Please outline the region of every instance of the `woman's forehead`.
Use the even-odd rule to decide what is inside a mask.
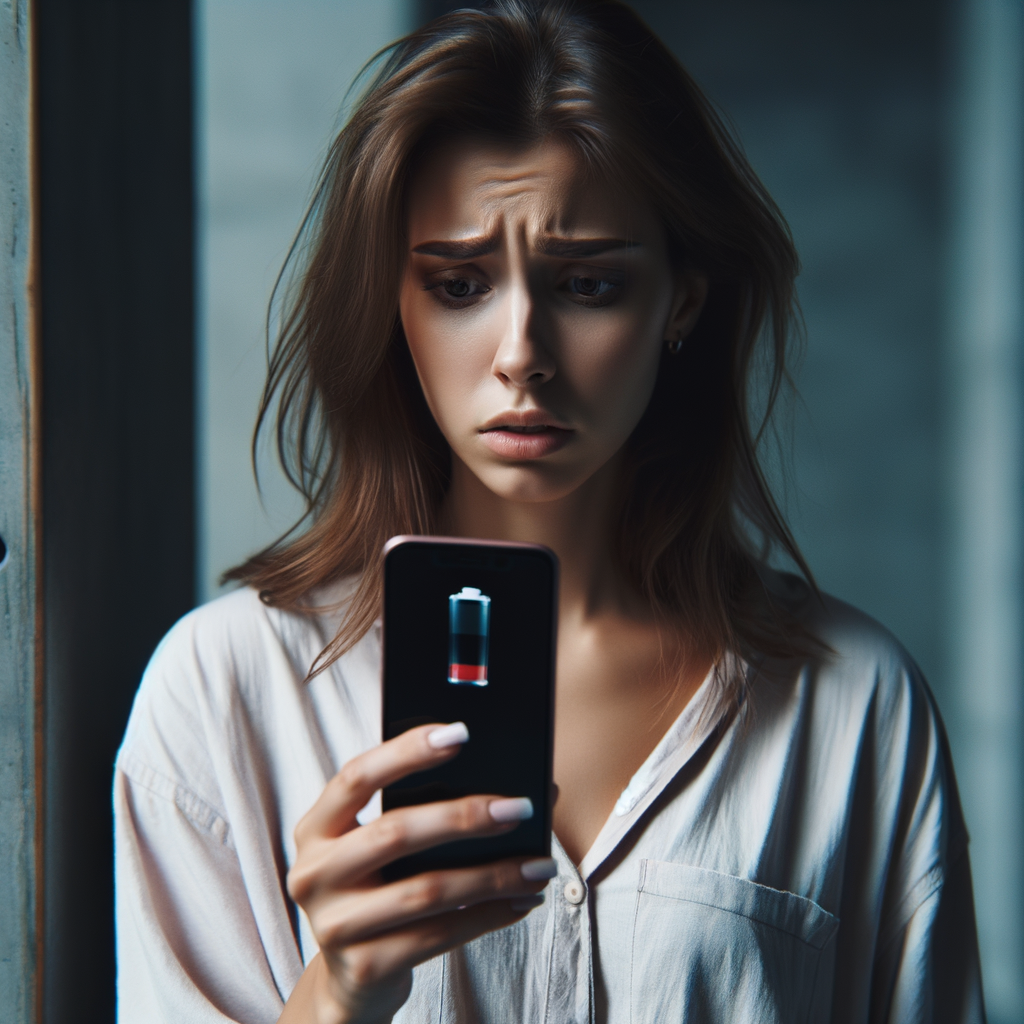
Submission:
[[[660,227],[645,201],[588,172],[571,145],[553,138],[528,146],[511,147],[492,142],[460,139],[438,146],[418,168],[411,183],[408,208],[410,244],[414,248],[428,238],[479,237],[514,230],[532,235],[615,237],[625,234],[639,239]]]

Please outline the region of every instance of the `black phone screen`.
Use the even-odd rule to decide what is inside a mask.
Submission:
[[[383,810],[483,793],[531,799],[535,814],[507,835],[443,844],[388,865],[384,875],[392,879],[423,871],[476,864],[512,856],[550,856],[555,636],[558,569],[555,554],[540,546],[411,537],[394,539],[387,545],[384,566],[384,639],[383,736],[387,740],[423,723],[465,721],[471,736],[458,755],[446,764],[405,778],[383,790]]]

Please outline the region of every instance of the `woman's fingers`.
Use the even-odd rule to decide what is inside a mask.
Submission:
[[[534,813],[529,798],[505,798],[494,796],[475,796],[391,810],[367,825],[333,839],[325,839],[309,844],[306,855],[294,865],[288,884],[296,899],[308,891],[307,879],[324,889],[343,889],[360,883],[364,878],[397,859],[450,841],[496,835],[509,831]]]
[[[556,871],[553,860],[511,861],[451,871],[432,872],[385,885],[380,882],[379,870],[392,861],[448,841],[505,833],[534,812],[529,799],[479,796],[397,809],[358,829],[355,816],[378,790],[410,774],[433,767],[453,757],[469,736],[463,723],[417,727],[353,759],[329,782],[320,798],[295,829],[297,858],[288,876],[288,891],[307,913],[329,969],[335,996],[348,1005],[372,1005],[386,991],[393,995],[414,964],[521,918],[543,898],[535,894]]]
[[[528,901],[499,900],[431,917],[389,934],[347,947],[331,958],[337,964],[336,968],[344,978],[346,988],[351,992],[368,991],[430,959],[492,931],[506,927],[527,915],[538,904],[535,899]]]
[[[528,861],[504,861],[476,867],[426,873],[383,886],[342,893],[318,907],[311,922],[321,942],[331,946],[357,945],[377,935],[397,930],[424,918],[495,900],[519,900],[535,896],[557,872],[557,866],[551,857]]]
[[[308,838],[339,836],[354,826],[356,814],[370,799],[377,790],[413,773],[442,763],[454,757],[468,737],[468,731],[463,723],[421,725],[350,760],[328,783],[319,799],[296,826],[295,835],[299,846]]]

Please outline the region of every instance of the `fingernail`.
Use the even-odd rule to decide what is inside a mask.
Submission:
[[[494,821],[504,823],[526,820],[532,817],[534,812],[531,800],[525,797],[493,800],[489,805],[489,813]]]
[[[521,866],[521,873],[523,878],[528,881],[550,880],[558,875],[558,866],[554,858],[541,858],[524,862]]]
[[[468,727],[462,722],[456,722],[435,729],[427,734],[427,742],[432,748],[441,749],[465,743],[469,738]]]
[[[533,896],[518,898],[510,900],[510,904],[513,910],[518,911],[532,910],[544,903],[545,899],[544,894],[540,894]]]

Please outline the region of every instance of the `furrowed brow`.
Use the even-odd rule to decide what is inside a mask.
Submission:
[[[612,251],[624,249],[636,249],[640,243],[615,238],[581,239],[570,239],[549,237],[539,238],[536,243],[537,250],[544,255],[565,258],[588,258]]]
[[[415,253],[448,259],[465,260],[491,254],[497,250],[499,242],[497,237],[483,237],[466,239],[429,241],[416,246],[411,250]]]

